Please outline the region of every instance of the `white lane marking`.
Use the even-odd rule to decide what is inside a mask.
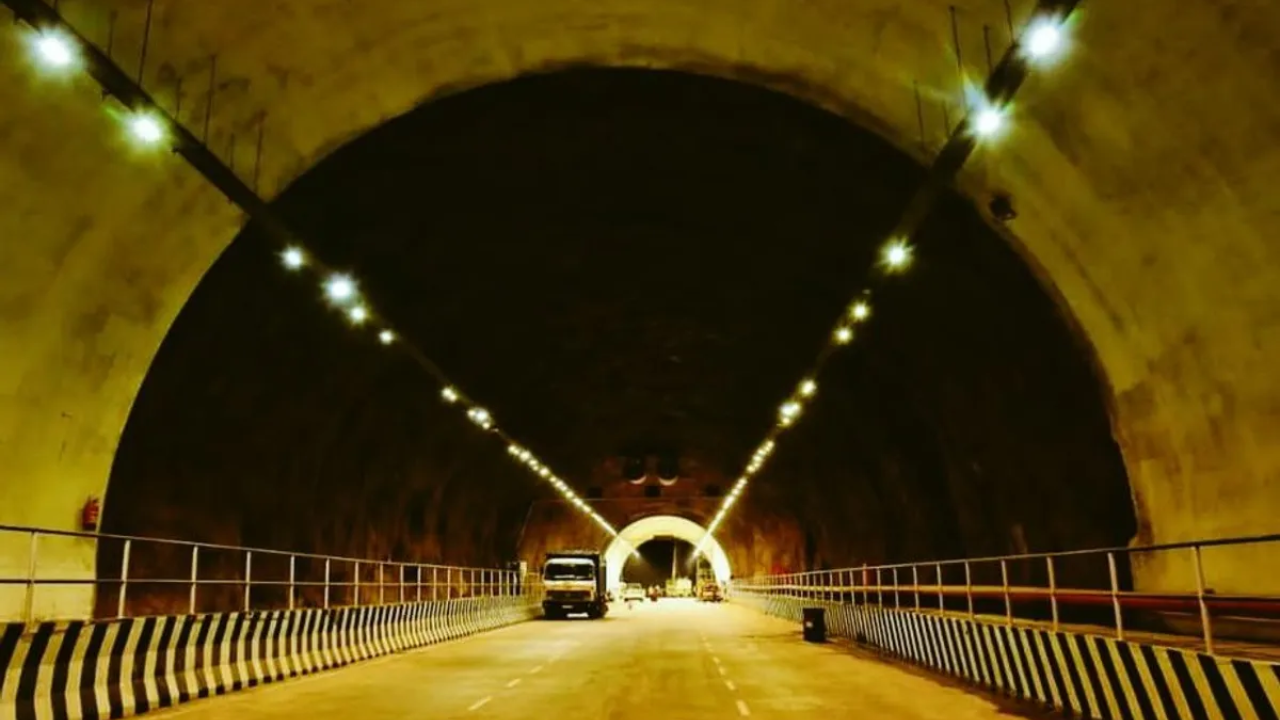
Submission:
[[[485,697],[468,707],[468,711],[474,711],[480,708],[489,702],[493,698],[489,697]]]
[[[720,659],[716,656],[712,656],[712,660],[716,665],[720,665],[721,663]]]
[[[507,683],[506,687],[511,688],[517,686],[523,680],[520,678],[515,678]]]
[[[726,670],[723,666],[722,666],[718,666],[718,671],[721,676],[727,675]]]
[[[543,665],[539,665],[535,667],[529,672],[532,674],[536,674],[542,670],[543,669]]]
[[[736,703],[738,711],[741,715],[745,717],[750,715],[750,710],[745,701],[739,699]]]
[[[736,691],[736,685],[731,681],[726,679],[724,682],[728,690],[732,691]]]

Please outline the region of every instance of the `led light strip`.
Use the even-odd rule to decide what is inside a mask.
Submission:
[[[1028,64],[1045,64],[1062,48],[1065,22],[1076,5],[1076,1],[1066,2],[1041,0],[1025,33],[1024,41],[1015,42],[988,80],[987,89],[975,98],[974,110],[949,138],[931,168],[931,179],[909,205],[907,214],[881,252],[880,267],[884,276],[904,272],[912,263],[913,249],[909,241],[933,200],[936,177],[955,173],[973,150],[978,140],[995,138],[1005,126],[1010,97],[1025,75]],[[871,317],[870,291],[863,291],[842,314],[810,372],[779,408],[777,422],[768,432],[728,494],[695,549],[694,558],[701,554],[731,509],[745,491],[752,478],[758,474],[774,451],[781,434],[795,424],[817,392],[817,377],[835,351],[855,340],[855,326]]]
[[[48,69],[69,73],[89,65],[89,74],[113,94],[128,110],[123,119],[129,134],[141,144],[158,149],[167,146],[183,152],[204,174],[211,162],[219,163],[199,141],[155,103],[135,82],[131,87],[112,61],[78,35],[53,9],[40,3],[5,1],[28,26],[29,41],[34,54]],[[279,254],[283,266],[292,273],[312,269],[322,278],[323,292],[330,305],[344,314],[352,326],[376,328],[378,341],[384,345],[396,344],[400,338],[386,318],[377,313],[361,293],[357,282],[351,275],[324,267],[313,255],[309,254],[269,212],[265,203],[233,176],[214,183],[247,213],[265,220],[269,234],[286,245]],[[410,343],[399,343],[422,368],[442,385],[441,397],[444,402],[461,407],[472,424],[503,439],[511,457],[554,488],[569,503],[589,518],[611,537],[619,537],[618,531],[538,458],[499,428],[488,410],[457,388],[431,360]],[[638,549],[630,548],[638,557]]]

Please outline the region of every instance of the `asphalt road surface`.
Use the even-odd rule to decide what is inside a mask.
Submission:
[[[193,703],[153,714],[158,718],[260,720],[294,718],[326,720],[473,718],[477,720],[656,720],[768,718],[837,720],[841,718],[981,720],[1016,717],[990,699],[906,668],[890,665],[845,647],[803,643],[798,626],[734,605],[665,599],[656,603],[616,604],[605,620],[531,621],[466,639],[373,660],[338,670]]]

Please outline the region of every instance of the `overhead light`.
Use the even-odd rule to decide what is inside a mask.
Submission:
[[[973,129],[978,135],[986,137],[992,136],[1002,128],[1004,119],[1002,113],[996,108],[990,106],[979,111],[974,121]]]
[[[477,425],[484,429],[489,429],[492,425],[492,418],[489,412],[485,409],[481,407],[472,407],[468,412],[468,417]]]
[[[395,341],[395,336],[394,332],[388,329],[385,329],[379,332],[379,340],[383,345],[388,345]]]
[[[343,274],[334,274],[325,282],[325,293],[330,300],[336,303],[343,303],[350,300],[356,296],[356,285],[354,281],[350,276]]]
[[[851,317],[859,322],[869,317],[870,311],[870,307],[865,301],[860,301],[851,306],[849,313]]]
[[[359,325],[365,322],[368,318],[368,311],[366,307],[362,305],[355,305],[349,309],[348,316],[352,323]]]
[[[882,255],[882,264],[891,271],[904,269],[910,264],[911,258],[911,249],[909,245],[902,241],[895,241],[888,244],[884,249]]]
[[[296,270],[302,268],[306,263],[306,256],[302,249],[295,247],[288,247],[281,254],[281,260],[285,267],[291,270]]]
[[[1028,29],[1023,47],[1027,55],[1032,59],[1041,60],[1047,59],[1055,55],[1062,45],[1062,36],[1060,24],[1054,20],[1046,18],[1037,21]]]
[[[816,382],[812,379],[806,379],[800,384],[799,391],[802,396],[811,397],[815,394],[817,389]]]
[[[834,339],[837,344],[845,345],[852,341],[853,337],[853,333],[850,328],[842,326],[837,329],[834,334]]]
[[[132,135],[138,140],[149,145],[153,145],[164,139],[166,133],[164,126],[156,116],[148,112],[140,112],[133,115],[129,121],[129,128]]]
[[[441,390],[441,395],[444,400],[449,403],[455,402],[460,398],[458,393],[453,387],[446,387]]]
[[[61,69],[68,68],[77,62],[77,55],[74,42],[59,30],[47,30],[36,35],[34,41],[34,49],[41,62],[50,67]]]

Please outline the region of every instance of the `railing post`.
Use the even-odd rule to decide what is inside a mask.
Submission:
[[[899,583],[898,568],[894,567],[892,570],[892,577],[894,585],[894,591],[895,609],[900,609],[900,594]]]
[[[295,609],[295,593],[296,571],[296,556],[290,553],[289,560],[289,575],[288,598],[288,609],[291,610]]]
[[[381,562],[377,563],[378,577],[378,604],[381,605],[385,604],[385,585],[384,581],[385,569],[385,564]]]
[[[1116,634],[1117,640],[1123,640],[1124,634],[1122,611],[1122,607],[1119,592],[1117,567],[1114,552],[1107,552],[1107,558],[1110,581],[1111,597],[1115,618]]]
[[[245,557],[245,582],[244,589],[243,608],[246,613],[249,610],[251,601],[251,584],[252,562],[252,550],[246,550]]]
[[[935,563],[939,609],[940,614],[945,613],[945,605],[943,585],[942,563]]]
[[[438,581],[437,570],[439,569],[432,565],[431,572],[431,601],[437,601],[438,597],[437,593],[438,589]]]
[[[195,615],[197,610],[198,570],[199,562],[199,545],[192,545],[189,593],[189,615]]]
[[[132,540],[128,539],[124,541],[117,608],[117,618],[124,617],[125,611]]]
[[[881,568],[877,567],[876,572],[877,605],[882,608],[883,606],[883,592],[882,573]]]
[[[914,594],[914,601],[915,609],[918,613],[921,609],[921,603],[918,567],[912,564],[912,582]]]
[[[1059,612],[1054,558],[1047,555],[1046,560],[1047,565],[1052,622],[1052,630],[1056,633],[1059,629]]]
[[[865,606],[869,604],[869,590],[868,586],[869,582],[867,563],[863,563],[860,582],[863,593],[863,605]]]
[[[964,566],[967,606],[969,618],[972,620],[975,618],[974,601],[972,588],[971,567],[970,563],[967,559],[963,564]]]
[[[27,581],[24,596],[23,618],[26,623],[34,622],[36,586],[38,563],[38,532],[31,531],[29,541],[29,547]]]
[[[328,609],[330,605],[330,595],[331,559],[326,557],[324,567],[323,608]]]
[[[361,570],[361,563],[357,561],[354,565],[353,594],[353,606],[360,606]]]
[[[453,599],[452,569],[452,567],[446,567],[446,576],[445,580],[446,592],[446,602]]]
[[[421,603],[422,599],[422,583],[423,575],[422,571],[423,569],[421,563],[416,566],[416,583],[415,581],[416,589],[415,602]]]
[[[1006,624],[1010,626],[1013,624],[1011,597],[1008,574],[1007,560],[1003,559],[1000,562],[1002,585],[1002,591],[1004,600]]]
[[[404,564],[397,564],[399,579],[398,577],[399,594],[398,603],[403,605],[405,601],[404,592]]]
[[[1201,549],[1199,545],[1192,546],[1193,554],[1197,596],[1200,613],[1206,654],[1213,654],[1214,649],[1211,617],[1206,598],[1206,586],[1203,568]]]

